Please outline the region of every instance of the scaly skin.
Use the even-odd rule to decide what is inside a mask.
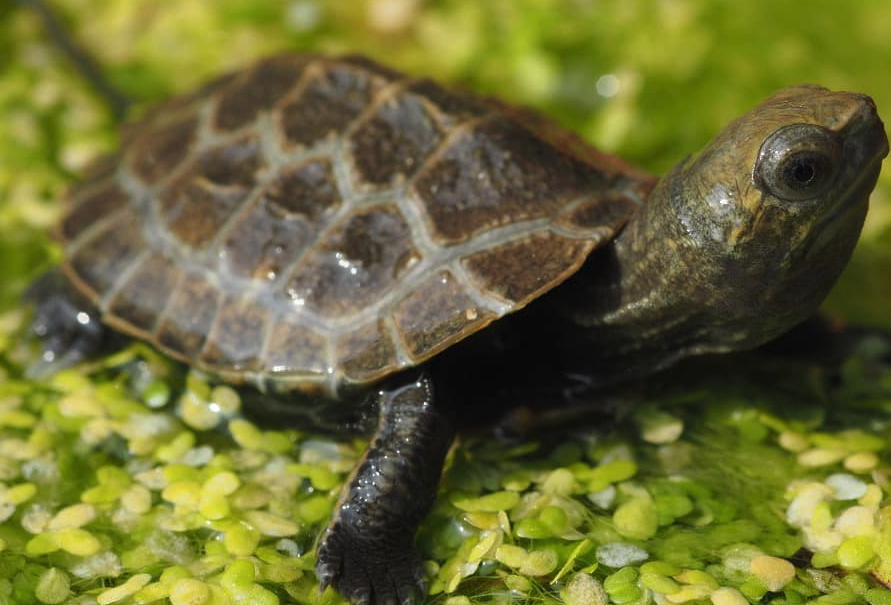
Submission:
[[[395,388],[381,390],[378,394],[380,405],[380,424],[366,454],[357,466],[347,486],[335,516],[324,533],[318,551],[317,572],[322,589],[331,584],[352,603],[363,605],[370,603],[410,603],[425,592],[425,581],[420,562],[412,546],[413,537],[417,527],[433,503],[443,462],[454,435],[453,422],[436,408],[432,381],[423,375]]]

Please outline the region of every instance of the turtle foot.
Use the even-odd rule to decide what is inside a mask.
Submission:
[[[415,532],[434,501],[444,459],[455,433],[450,418],[440,412],[434,401],[433,386],[430,378],[423,374],[415,377],[405,377],[379,392],[379,423],[370,445],[341,496],[341,503],[323,536],[318,552],[316,570],[323,589],[331,585],[354,605],[409,605],[415,603],[426,593],[424,573],[419,558],[412,547]]]
[[[316,572],[321,584],[320,591],[331,585],[353,605],[412,605],[417,603],[426,592],[426,579],[419,559],[409,543],[398,545],[361,537],[342,522],[337,522],[330,527],[318,550]]]
[[[36,307],[30,330],[41,342],[41,354],[39,359],[26,370],[26,375],[31,378],[39,378],[47,376],[95,356],[108,347],[114,338],[111,332],[100,321],[98,311],[72,289],[58,271],[50,271],[34,281],[25,293],[24,299]]]

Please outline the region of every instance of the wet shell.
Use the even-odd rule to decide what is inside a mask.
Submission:
[[[428,80],[410,78],[363,59],[285,55],[270,58],[161,105],[125,131],[120,153],[104,161],[70,194],[71,206],[58,231],[68,250],[63,267],[70,280],[100,308],[105,322],[224,379],[334,394],[348,386],[365,384],[426,360],[505,314],[518,310],[574,273],[594,248],[611,239],[631,215],[647,181],[609,156],[600,154],[537,115],[450,91]]]

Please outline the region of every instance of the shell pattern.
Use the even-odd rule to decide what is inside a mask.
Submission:
[[[612,238],[634,210],[639,183],[618,167],[570,149],[560,141],[572,136],[555,128],[523,122],[502,105],[450,91],[428,80],[410,78],[362,58],[280,55],[262,61],[158,107],[125,132],[121,151],[99,163],[70,194],[70,207],[58,234],[68,248],[63,268],[70,280],[100,308],[105,322],[226,380],[336,395],[345,386],[367,384],[400,369],[420,363],[505,314],[517,310],[574,273],[594,247]]]

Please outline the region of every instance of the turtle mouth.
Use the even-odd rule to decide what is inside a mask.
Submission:
[[[861,171],[854,183],[847,189],[846,193],[843,197],[843,201],[824,218],[820,225],[822,227],[838,219],[852,208],[862,204],[866,205],[874,187],[881,169],[882,161],[884,156],[880,156],[875,158],[867,168]]]
[[[821,247],[812,245],[827,238],[835,236],[840,231],[845,229],[849,221],[848,215],[856,208],[867,209],[869,198],[875,186],[884,158],[889,154],[889,142],[882,122],[877,114],[874,103],[870,98],[866,96],[857,119],[845,129],[847,131],[844,154],[852,168],[849,172],[854,175],[851,183],[843,191],[834,207],[817,224],[806,250],[802,251],[804,256],[808,256],[813,249]],[[859,220],[860,224],[865,216],[860,216]]]
[[[800,253],[800,257],[807,258],[819,253],[828,243],[844,236],[840,235],[851,228],[851,221],[856,221],[857,225],[856,234],[859,235],[868,205],[868,201],[879,175],[883,159],[887,153],[887,143],[885,143],[885,151],[875,155],[868,167],[860,170],[856,180],[845,191],[838,204],[827,214],[820,221],[812,231],[811,236]]]

